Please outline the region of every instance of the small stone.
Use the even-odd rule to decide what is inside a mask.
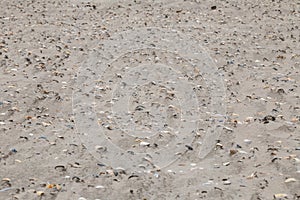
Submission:
[[[17,150],[14,148],[13,147],[10,151],[13,153],[17,153]]]
[[[55,187],[55,184],[48,184],[47,183],[46,188],[50,189]]]
[[[230,156],[231,156],[237,153],[238,151],[239,150],[231,149],[230,152]]]
[[[185,145],[186,148],[191,151],[194,150],[192,149],[194,148],[189,145]]]
[[[265,116],[262,120],[262,122],[265,124],[270,122],[268,121],[275,121],[276,119],[276,117],[269,115]]]
[[[83,197],[79,197],[81,198],[78,198],[78,200],[87,200],[87,199]]]
[[[211,10],[216,10],[217,7],[215,6],[211,6]]]
[[[98,185],[94,187],[97,189],[104,189],[105,187],[101,185]]]

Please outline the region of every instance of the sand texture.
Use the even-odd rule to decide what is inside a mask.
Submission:
[[[113,0],[68,0],[64,1],[2,0],[0,4],[0,200],[55,200],[165,200],[234,199],[245,200],[300,199],[300,2],[296,0],[215,0]]]

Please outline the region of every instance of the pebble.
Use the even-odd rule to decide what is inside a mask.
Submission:
[[[98,185],[94,187],[97,189],[104,189],[105,187],[101,185]]]
[[[81,198],[78,198],[78,200],[87,200],[87,199],[83,197],[79,197]]]
[[[277,118],[271,115],[269,115],[265,116],[262,120],[262,122],[265,124],[270,122],[268,121],[275,121],[276,119]]]
[[[211,10],[216,10],[218,8],[215,6],[211,6]]]
[[[231,149],[230,152],[230,156],[231,156],[237,153],[238,151],[234,149]]]
[[[191,151],[194,150],[192,149],[194,148],[189,145],[185,145],[186,148]]]
[[[14,148],[13,147],[10,151],[13,153],[17,153],[17,150]]]

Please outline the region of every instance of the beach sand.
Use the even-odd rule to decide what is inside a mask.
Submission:
[[[300,3],[295,0],[252,1],[162,0],[99,1],[95,0],[37,1],[2,0],[0,4],[0,183],[0,199],[50,199],[102,200],[157,199],[227,199],[253,200],[282,199],[300,199],[300,30]],[[199,87],[197,95],[187,97]],[[97,65],[107,67],[98,71]],[[198,66],[197,59],[204,63]],[[144,159],[142,163],[134,159]]]

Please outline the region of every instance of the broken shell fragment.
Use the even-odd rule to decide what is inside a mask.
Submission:
[[[12,181],[8,178],[3,178],[2,181],[5,182],[9,182]]]
[[[54,169],[61,172],[66,171],[66,167],[62,165],[58,165],[54,167]]]
[[[287,194],[281,193],[277,193],[279,194],[275,194],[274,197],[276,199],[286,198],[289,196]]]
[[[253,172],[250,176],[247,177],[247,179],[252,179],[256,177],[257,177],[257,172]]]
[[[149,147],[150,145],[150,143],[142,141],[141,143],[140,141],[140,146],[145,146]]]
[[[230,185],[232,183],[228,180],[222,182],[224,183],[222,184],[226,185]]]
[[[252,143],[252,141],[248,139],[244,139],[244,143],[248,144],[248,145]]]
[[[286,183],[294,182],[298,181],[294,178],[289,178],[284,181]]]
[[[62,186],[60,185],[55,185],[55,187],[59,192],[62,188]]]
[[[36,192],[38,196],[43,196],[45,193],[42,191],[38,191]]]

